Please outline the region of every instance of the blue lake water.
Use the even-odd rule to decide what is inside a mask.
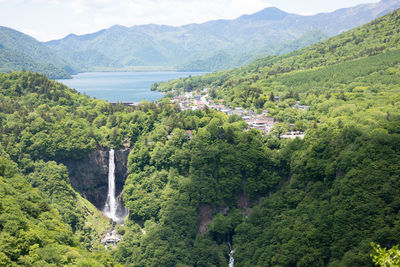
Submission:
[[[163,95],[158,92],[150,91],[150,87],[154,82],[167,81],[174,79],[188,77],[189,75],[194,76],[205,74],[202,72],[89,72],[85,73],[81,73],[73,76],[73,79],[67,79],[57,80],[76,90],[89,96],[94,97],[112,102],[140,102],[141,100],[154,101],[161,99]]]

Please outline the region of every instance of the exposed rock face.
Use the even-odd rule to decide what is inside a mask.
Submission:
[[[203,234],[207,233],[208,229],[208,224],[212,221],[213,217],[213,212],[211,208],[209,206],[205,205],[206,206],[201,206],[200,209],[198,219],[198,232],[199,234]]]
[[[225,215],[227,214],[230,208],[227,206],[223,206],[211,208],[209,205],[201,205],[200,208],[198,218],[198,233],[200,234],[204,234],[208,232],[208,224],[212,222],[214,216],[218,213]]]
[[[251,203],[249,198],[243,193],[244,194],[239,195],[237,199],[237,205],[240,210],[241,210],[244,217],[247,218],[251,210]]]
[[[95,205],[99,210],[103,209],[107,198],[108,186],[108,169],[109,151],[105,148],[97,148],[97,149],[89,153],[88,156],[80,160],[65,160],[61,162],[68,168],[71,185],[76,190],[85,198]],[[116,195],[119,195],[122,191],[127,175],[127,160],[130,150],[126,149],[127,150],[115,150],[115,167]]]
[[[116,150],[115,153],[115,168],[116,188],[116,196],[120,196],[121,193],[123,189],[124,184],[128,175],[127,162],[128,156],[130,152],[130,149],[125,149],[123,150]]]
[[[108,247],[115,248],[119,241],[120,242],[122,238],[122,237],[120,234],[119,235],[115,229],[112,229],[112,231],[106,233],[106,234],[101,241],[102,243],[105,247],[106,249],[110,248]]]
[[[208,231],[208,224],[212,222],[215,215],[219,213],[225,215],[229,212],[230,208],[227,206],[213,207],[213,208],[208,205],[202,205],[199,210],[198,221],[197,219],[198,227],[198,233],[201,234],[206,234]],[[237,208],[241,210],[243,215],[243,216],[247,218],[251,210],[251,202],[249,198],[244,194],[246,193],[243,193],[237,196]]]

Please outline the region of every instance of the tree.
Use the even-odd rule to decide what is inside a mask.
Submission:
[[[271,92],[270,95],[269,99],[272,103],[273,102],[275,101],[275,97],[273,92]]]
[[[391,267],[400,266],[400,253],[399,246],[397,245],[388,250],[385,248],[381,248],[381,246],[372,242],[371,244],[374,250],[374,251],[371,255],[371,257],[374,263],[382,267]]]

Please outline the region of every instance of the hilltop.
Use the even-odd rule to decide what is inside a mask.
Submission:
[[[400,3],[396,0],[387,0],[374,4],[361,5],[351,8],[341,9],[331,13],[304,16],[288,13],[276,8],[267,8],[258,12],[231,20],[220,20],[210,21],[200,24],[190,24],[177,27],[151,24],[126,27],[118,25],[94,33],[79,36],[71,34],[62,39],[48,42],[45,44],[58,54],[79,67],[81,71],[86,70],[127,70],[142,67],[160,67],[184,70],[212,71],[237,67],[250,62],[255,59],[266,55],[283,54],[315,43],[349,29],[359,26],[393,10],[400,7]]]
[[[247,178],[243,193],[252,208],[248,216],[244,218],[237,215],[237,209],[246,215],[248,211],[242,194],[238,194],[237,201],[229,202],[229,213],[215,212],[209,227],[209,235],[222,245],[225,238],[233,237],[235,264],[244,266],[373,266],[370,255],[373,251],[371,242],[376,242],[385,247],[391,247],[400,243],[397,224],[399,220],[397,198],[400,191],[398,162],[400,155],[399,137],[400,101],[400,51],[399,42],[400,9],[363,26],[336,36],[318,44],[285,55],[260,59],[247,66],[235,70],[182,79],[155,85],[159,90],[170,91],[170,96],[189,92],[200,95],[207,93],[209,98],[221,102],[226,106],[239,107],[265,113],[279,121],[259,143],[260,148],[268,147],[274,153],[268,157],[278,164],[274,167],[262,166],[267,176],[259,180],[261,174],[243,174]],[[281,133],[296,128],[306,130],[304,140],[298,138],[292,141],[281,138]],[[296,108],[295,102],[309,106],[305,111]],[[229,138],[229,131],[223,128],[221,138]],[[252,154],[244,153],[242,159],[252,158]],[[251,171],[256,167],[249,164]]]
[[[58,56],[57,56],[55,52],[48,48],[43,44],[31,37],[15,30],[5,27],[0,26],[0,72],[7,72],[15,70],[23,70],[39,72],[46,74],[49,78],[68,78],[74,71],[67,62]]]
[[[318,90],[324,93],[334,93],[341,92],[341,88],[332,86],[327,87],[326,83],[350,82],[350,79],[355,77],[352,73],[360,68],[360,62],[373,60],[368,58],[375,56],[375,58],[385,57],[390,50],[394,55],[399,48],[400,32],[398,28],[399,19],[398,10],[365,25],[331,38],[312,46],[280,56],[272,56],[257,60],[247,66],[229,71],[219,72],[196,77],[190,77],[165,83],[155,84],[152,90],[181,92],[185,91],[200,90],[206,87],[216,89],[216,96],[235,106],[240,106],[256,108],[262,108],[271,93],[283,96],[291,91],[296,91],[300,96]],[[343,68],[347,68],[351,66],[358,66],[348,72],[341,72]],[[369,66],[361,66],[365,68],[372,68],[375,64]],[[252,97],[244,99],[245,94]],[[333,72],[337,75],[328,77]],[[322,76],[314,79],[309,77],[317,77]]]
[[[142,102],[135,106],[124,106],[90,98],[38,74],[19,72],[0,74],[0,265],[165,266],[226,266],[231,254],[235,258],[235,266],[372,266],[377,262],[372,241],[385,249],[400,244],[400,39],[400,10],[396,10],[365,25],[306,48],[288,54],[263,58],[239,69],[155,84],[152,88],[169,92],[157,103]],[[104,180],[97,184],[87,178],[90,171],[96,178],[107,163],[107,152],[110,148],[130,152],[125,162],[129,174],[123,184],[122,196],[129,213],[124,226],[115,227],[122,239],[114,250],[106,250],[98,241],[107,229],[107,220],[83,196],[94,202],[101,195],[105,199]],[[235,114],[229,116],[205,105],[202,109],[187,108],[183,111],[168,98],[186,95],[193,100],[223,105]],[[270,130],[262,132],[244,121],[243,111],[275,122]],[[283,138],[282,134],[291,129],[304,131],[300,138]],[[70,173],[66,166],[73,160],[85,170]],[[271,16],[279,21],[286,14],[271,9]],[[103,155],[102,160],[90,161],[96,151]]]

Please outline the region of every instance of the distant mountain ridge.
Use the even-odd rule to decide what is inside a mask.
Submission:
[[[270,7],[249,15],[243,15],[233,20],[214,20],[199,24],[191,24],[180,26],[174,26],[150,24],[128,27],[117,25],[93,33],[82,35],[70,34],[62,39],[41,43],[27,35],[6,27],[0,27],[0,72],[7,72],[15,70],[26,70],[43,73],[52,78],[65,78],[76,72],[91,71],[168,70],[203,71],[217,71],[242,66],[267,55],[279,55],[308,46],[375,19],[400,7],[400,0],[383,0],[378,3],[364,4],[349,8],[340,9],[330,13],[323,13],[311,16],[305,16],[288,13],[274,7]]]
[[[257,12],[250,15],[243,15],[238,18],[240,20],[244,20],[248,19],[253,20],[267,20],[271,21],[276,20],[281,20],[288,16],[289,14],[275,7],[269,7]]]
[[[26,70],[44,73],[51,78],[62,78],[69,77],[74,71],[65,60],[56,55],[57,54],[42,43],[27,35],[10,28],[0,26],[0,71],[5,72],[16,70]]]
[[[349,8],[340,9],[330,13],[323,13],[311,16],[304,16],[285,12],[277,8],[270,7],[250,15],[244,15],[232,20],[218,20],[210,21],[200,24],[190,24],[177,27],[171,26],[150,24],[128,27],[118,25],[93,33],[79,36],[71,34],[62,39],[47,42],[46,45],[57,53],[83,70],[126,69],[141,66],[173,67],[183,70],[197,70],[212,71],[240,66],[250,61],[243,58],[253,59],[268,55],[281,54],[289,51],[289,47],[296,49],[318,42],[326,38],[363,24],[400,7],[400,0],[384,0],[378,3],[364,4]],[[308,41],[304,43],[300,40],[307,37]]]

